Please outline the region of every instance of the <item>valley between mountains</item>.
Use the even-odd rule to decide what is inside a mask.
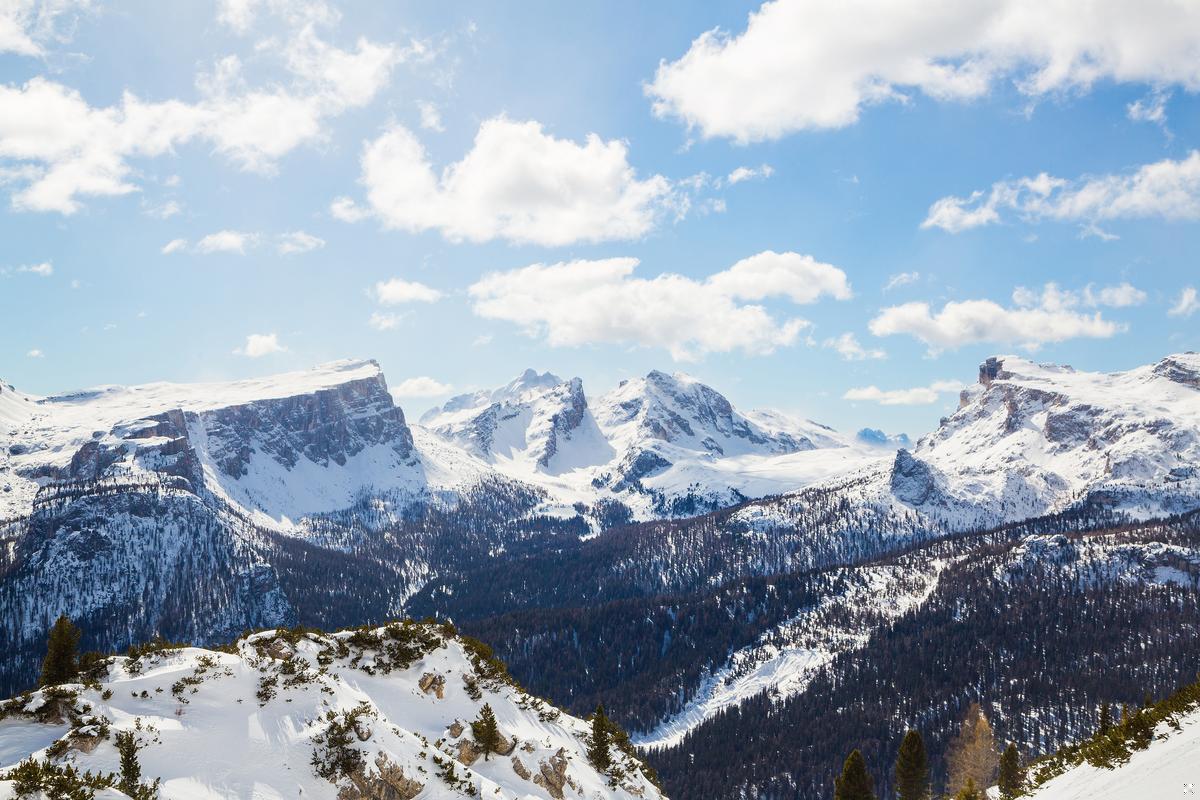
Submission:
[[[655,371],[594,396],[577,380],[529,370],[503,387],[461,395],[414,418],[395,403],[375,362],[347,360],[296,373],[222,384],[108,386],[43,398],[0,383],[0,651],[0,695],[9,696],[34,685],[48,627],[63,613],[85,630],[83,648],[113,653],[158,638],[215,648],[250,630],[375,625],[400,617],[435,618],[491,645],[524,690],[583,718],[601,704],[638,746],[672,798],[824,797],[848,750],[859,747],[872,764],[890,763],[906,725],[923,730],[935,765],[967,704],[983,702],[999,733],[1032,754],[1048,752],[1093,730],[1101,703],[1139,703],[1147,690],[1161,696],[1195,677],[1200,656],[1200,355],[1182,352],[1122,373],[1088,373],[1011,356],[988,359],[964,386],[957,409],[917,442],[869,431],[851,435],[778,412],[737,410],[718,391],[684,375]],[[233,687],[253,665],[245,638],[240,651],[217,659]],[[184,650],[155,669],[194,670],[200,651]],[[537,753],[549,765],[569,730]],[[486,770],[480,779],[525,797]],[[385,758],[419,758],[397,743]],[[590,773],[573,795],[588,798]],[[634,797],[659,790],[631,783]],[[305,647],[334,646],[317,634]],[[546,788],[518,786],[538,798]]]

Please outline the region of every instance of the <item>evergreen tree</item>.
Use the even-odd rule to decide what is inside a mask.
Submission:
[[[1024,780],[1020,765],[1019,753],[1015,744],[1010,742],[1000,758],[998,781],[1001,798],[1005,800],[1014,800],[1021,792]]]
[[[876,800],[873,784],[873,780],[867,771],[865,760],[859,750],[855,748],[845,760],[842,774],[835,779],[834,800]]]
[[[70,682],[78,676],[78,647],[81,635],[80,629],[72,623],[66,615],[61,615],[50,629],[47,639],[47,653],[43,662],[40,682],[41,686],[53,685]]]
[[[955,796],[970,782],[975,786],[989,786],[996,771],[999,755],[990,724],[978,703],[973,703],[970,707],[958,734],[949,744],[946,755],[949,776],[948,791]]]
[[[958,793],[954,796],[954,800],[983,800],[983,799],[972,778],[967,778],[965,783]]]
[[[1098,729],[1098,733],[1102,736],[1107,735],[1112,725],[1111,705],[1105,700],[1101,705]]]
[[[895,766],[895,784],[898,800],[928,800],[930,793],[928,760],[922,736],[915,730],[909,730],[902,740]]]
[[[473,736],[476,742],[483,749],[485,760],[489,760],[490,753],[499,752],[500,742],[500,735],[497,722],[494,713],[489,704],[485,704],[481,710],[479,719],[471,723]]]
[[[588,757],[592,764],[600,771],[606,771],[610,768],[612,763],[610,751],[611,725],[606,715],[602,705],[598,705],[592,717],[592,729],[588,744]]]
[[[130,731],[121,731],[116,734],[116,745],[119,755],[120,780],[117,788],[131,797],[137,797],[141,789],[141,770],[137,755],[138,744],[135,734]]]

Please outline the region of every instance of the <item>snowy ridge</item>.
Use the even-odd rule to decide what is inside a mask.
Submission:
[[[959,408],[910,450],[899,449],[888,468],[878,461],[844,471],[811,487],[813,492],[838,494],[851,506],[881,518],[916,518],[932,530],[981,529],[1064,511],[1084,503],[1122,511],[1137,519],[1184,512],[1200,506],[1200,354],[1184,353],[1167,357],[1155,364],[1117,373],[1089,373],[1009,356],[989,359],[980,367],[978,384],[962,392]],[[806,489],[781,502],[767,500],[744,515],[787,525],[789,504],[804,503]]]
[[[830,576],[836,582],[845,579],[841,591],[828,593],[816,606],[803,611],[760,637],[757,643],[732,653],[726,662],[704,681],[685,709],[645,734],[634,737],[637,745],[651,749],[678,745],[686,735],[716,714],[765,691],[780,701],[804,691],[813,675],[839,654],[864,648],[875,631],[923,604],[937,587],[938,578],[949,562],[936,559],[930,561],[832,570]],[[851,626],[838,622],[839,609],[878,611],[867,627],[857,621]]]
[[[167,800],[202,797],[301,797],[334,800],[446,800],[450,798],[654,800],[662,797],[637,758],[614,744],[609,750],[614,766],[602,774],[587,759],[588,724],[522,692],[478,646],[430,625],[396,623],[383,628],[326,634],[267,631],[243,639],[227,652],[188,648],[129,658],[115,657],[94,683],[41,690],[0,707],[0,772],[28,757],[46,757],[100,774],[118,771],[117,731],[135,732],[143,780],[161,779],[160,795]],[[500,753],[484,758],[469,727],[486,702],[494,711],[501,736]],[[0,780],[0,800],[14,797],[13,783]]]
[[[528,370],[504,387],[461,395],[422,415],[420,423],[449,443],[464,448],[510,478],[542,487],[564,507],[604,499],[620,500],[640,519],[669,515],[672,501],[687,500],[683,508],[693,513],[757,497],[793,490],[880,458],[896,449],[890,444],[843,437],[826,426],[773,411],[738,412],[721,394],[687,375],[653,371],[643,378],[624,381],[614,391],[589,399],[579,378],[564,380],[554,375]]]
[[[1154,730],[1154,739],[1146,749],[1134,751],[1127,762],[1110,769],[1083,763],[1048,781],[1026,796],[1032,800],[1127,800],[1131,798],[1151,798],[1188,797],[1200,790],[1200,782],[1197,775],[1197,755],[1200,751],[1200,708],[1177,718],[1173,724],[1162,722]]]

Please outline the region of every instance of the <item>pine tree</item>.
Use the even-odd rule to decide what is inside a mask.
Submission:
[[[1101,706],[1099,719],[1098,732],[1101,736],[1107,735],[1112,725],[1111,707],[1106,700]]]
[[[873,787],[873,780],[867,771],[865,760],[859,750],[855,748],[845,760],[842,774],[835,779],[834,800],[877,800]]]
[[[923,739],[917,730],[909,730],[902,740],[895,766],[895,784],[898,800],[928,800],[930,794],[928,761]]]
[[[500,745],[500,735],[497,722],[494,713],[489,704],[485,704],[481,710],[479,719],[471,723],[473,738],[482,749],[485,756],[485,760],[489,760],[490,753],[498,752]]]
[[[1019,753],[1015,744],[1010,742],[1000,758],[998,781],[1001,798],[1005,800],[1014,800],[1021,792],[1024,780],[1020,767]]]
[[[50,629],[47,639],[47,653],[43,662],[40,683],[41,687],[70,682],[78,676],[78,647],[81,635],[80,629],[72,623],[66,615],[61,615]]]
[[[978,790],[974,781],[972,778],[967,778],[965,783],[958,793],[954,796],[954,800],[982,800],[981,794]]]
[[[610,750],[611,726],[602,705],[598,705],[592,717],[592,729],[588,745],[588,757],[592,764],[600,771],[607,771],[611,766],[612,762]]]
[[[137,755],[138,744],[135,734],[130,731],[121,731],[116,734],[116,745],[119,755],[120,780],[117,788],[131,797],[138,797],[141,787],[141,770]]]
[[[973,703],[970,707],[958,734],[947,747],[948,791],[953,797],[970,782],[976,786],[989,786],[996,771],[999,755],[990,724],[978,703]]]

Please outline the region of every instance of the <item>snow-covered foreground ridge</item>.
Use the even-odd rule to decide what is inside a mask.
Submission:
[[[580,799],[663,798],[647,769],[618,732],[610,749],[613,766],[602,774],[587,760],[589,725],[520,690],[485,647],[436,625],[406,622],[330,634],[282,630],[253,634],[222,650],[164,649],[135,658],[113,657],[84,677],[85,682],[38,690],[0,705],[0,775],[29,756],[97,774],[118,772],[117,732],[130,731],[136,736],[143,781],[158,780],[162,798],[337,798],[341,800],[429,800],[460,797]],[[483,756],[470,727],[486,703],[493,709],[501,736],[499,753]],[[15,783],[0,780],[0,800],[14,796]]]
[[[1028,794],[1031,800],[1128,800],[1132,798],[1190,797],[1200,792],[1200,685],[1199,681],[1152,708],[1135,712],[1131,720],[1115,726],[1107,736],[1097,734],[1088,740],[1035,763],[1031,776],[1039,786]]]

